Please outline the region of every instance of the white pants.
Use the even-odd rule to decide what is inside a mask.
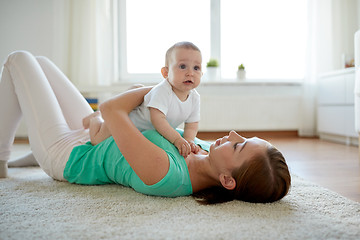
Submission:
[[[44,57],[35,57],[27,52],[19,51],[10,54],[2,69],[0,85],[0,160],[9,160],[11,149],[19,122],[23,116],[27,125],[30,145],[34,155],[40,166],[48,175],[57,180],[64,180],[63,173],[66,163],[73,148],[78,145],[83,144],[89,140],[88,130],[84,130],[82,124],[82,118],[93,112],[89,105],[80,93],[60,70],[48,59]]]

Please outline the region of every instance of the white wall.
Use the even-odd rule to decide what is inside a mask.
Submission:
[[[357,25],[359,30],[360,28],[360,0],[357,0],[357,6],[355,6],[355,9],[357,9]]]
[[[0,0],[0,59],[1,65],[6,59],[9,53],[18,50],[26,50],[36,55],[41,55],[46,56],[52,60],[61,69],[66,73],[67,67],[66,63],[67,47],[67,40],[68,36],[65,30],[65,26],[68,20],[65,16],[65,11],[63,11],[67,4],[67,0]],[[21,122],[17,133],[17,137],[27,137],[27,130],[24,122]]]
[[[267,131],[298,130],[299,127],[301,103],[302,86],[299,84],[284,84],[272,83],[264,84],[258,83],[218,84],[207,84],[205,83],[197,88],[201,96],[201,120],[199,126],[199,130],[204,131],[227,131],[231,130],[244,131]]]
[[[332,9],[331,22],[332,20],[332,47],[333,53],[332,57],[333,59],[332,70],[341,69],[343,68],[343,56],[345,55],[346,58],[354,58],[354,35],[357,30],[360,29],[359,17],[360,13],[360,0],[333,0]]]
[[[63,10],[66,5],[66,0],[0,0],[0,62],[5,61],[8,54],[16,50],[26,50],[31,52],[35,55],[43,55],[48,57],[58,65],[62,70],[66,71],[66,63],[67,35],[64,27],[67,21]]]
[[[301,83],[255,83],[245,82],[221,83],[207,82],[203,81],[197,89],[201,97],[201,120],[199,126],[199,131],[227,131],[231,130],[246,131],[265,131],[298,130],[299,126],[301,105],[302,87]],[[128,83],[120,83],[115,86],[91,87],[91,86],[80,89],[87,97],[98,97],[100,103],[115,94],[124,91],[132,85]]]

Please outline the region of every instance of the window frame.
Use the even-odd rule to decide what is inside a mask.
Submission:
[[[158,82],[159,78],[161,75],[160,73],[156,74],[148,73],[150,74],[131,74],[127,72],[127,50],[126,21],[126,0],[119,0],[118,9],[118,16],[119,22],[118,26],[119,38],[119,78],[118,82],[131,82],[135,83],[141,81],[141,83],[154,82]]]
[[[119,45],[119,77],[118,82],[131,82],[135,83],[139,81],[143,83],[155,83],[159,81],[159,77],[162,78],[161,73],[135,74],[131,74],[127,72],[127,53],[126,18],[126,0],[119,0],[118,9],[118,17],[119,25],[118,23]],[[211,58],[219,59],[219,64],[221,55],[220,46],[220,0],[210,0],[210,38],[210,54]],[[203,63],[205,67],[206,64]]]
[[[121,83],[125,82],[138,83],[136,82],[147,83],[157,83],[162,77],[161,72],[157,73],[137,74],[127,72],[127,46],[126,25],[127,27],[126,18],[126,0],[119,0],[118,5],[118,29],[119,49],[118,47],[119,55],[118,67],[119,71],[119,78],[117,82]],[[217,59],[221,67],[221,0],[210,0],[210,57]],[[251,79],[252,82],[295,82],[297,83],[302,81],[303,79],[294,78],[288,79],[283,79],[266,78],[262,79]],[[230,79],[221,77],[221,82],[231,82],[237,79]],[[206,58],[203,63],[203,67],[206,67]]]

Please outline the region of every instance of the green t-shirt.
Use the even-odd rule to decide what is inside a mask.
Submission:
[[[130,166],[119,150],[113,138],[113,136],[94,146],[89,142],[83,145],[78,146],[73,149],[64,170],[64,178],[72,183],[92,185],[99,184],[119,184],[132,188],[136,191],[144,194],[171,197],[184,196],[192,194],[192,188],[187,165],[184,159],[179,153],[176,147],[154,130],[148,130],[143,132],[144,136],[161,148],[167,153],[170,165],[168,172],[163,179],[153,185],[147,185],[143,183]],[[195,143],[201,146],[204,150],[209,151],[210,143],[198,139],[195,139]],[[177,130],[182,134],[182,130]]]

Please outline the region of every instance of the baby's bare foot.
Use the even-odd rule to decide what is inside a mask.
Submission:
[[[83,117],[82,124],[83,122],[83,127],[86,129],[88,129],[90,125],[90,121],[91,119],[99,116],[101,114],[99,113],[101,112],[97,111],[95,112],[84,118]]]
[[[133,84],[128,90],[136,89],[137,88],[143,87],[146,85],[140,84]]]

